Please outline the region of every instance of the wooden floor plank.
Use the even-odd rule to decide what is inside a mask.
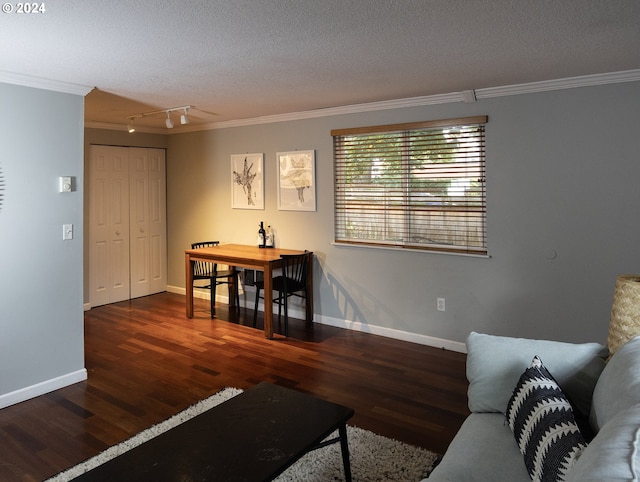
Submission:
[[[184,317],[185,296],[162,293],[155,295],[96,308],[85,313],[85,353],[89,380],[0,410],[0,481],[41,481],[120,442],[226,387],[248,388],[264,380],[299,390],[354,408],[356,413],[350,423],[386,436],[443,453],[468,413],[466,401],[465,355],[374,335],[291,319],[288,339],[278,334],[274,340],[267,340],[262,330],[262,317],[258,316],[258,330],[252,327],[252,309],[230,309],[225,305],[217,305],[215,319],[210,319],[207,301],[195,299],[195,319]]]

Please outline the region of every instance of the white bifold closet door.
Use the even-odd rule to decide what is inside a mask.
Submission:
[[[166,210],[166,174],[165,151],[161,149],[92,145],[89,170],[90,228],[89,262],[90,278],[90,303],[93,307],[165,291],[167,283]]]

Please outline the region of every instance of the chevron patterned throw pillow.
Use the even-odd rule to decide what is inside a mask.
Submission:
[[[523,373],[508,403],[506,416],[524,459],[528,473],[534,481],[564,481],[567,474],[585,447],[586,443],[577,426],[570,403],[550,373],[544,366],[539,357],[535,356],[530,367]]]

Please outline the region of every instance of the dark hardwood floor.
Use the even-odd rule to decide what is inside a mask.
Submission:
[[[218,305],[215,320],[210,320],[207,301],[195,300],[195,319],[185,318],[185,296],[164,293],[96,308],[85,313],[87,381],[0,410],[0,481],[38,481],[48,478],[161,421],[225,387],[247,388],[265,380],[355,408],[355,415],[348,423],[443,454],[467,414],[465,355],[369,334],[316,324],[309,326],[301,320],[290,320],[289,336],[267,340],[262,330],[252,328],[252,309],[229,310],[225,305]]]

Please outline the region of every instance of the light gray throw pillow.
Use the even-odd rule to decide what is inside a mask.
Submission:
[[[597,431],[607,423],[610,419],[621,411],[640,403],[640,336],[629,341],[617,350],[608,362],[594,389],[592,413],[590,419],[590,424]]]
[[[594,387],[604,367],[608,351],[606,347],[597,343],[576,344],[563,342],[497,336],[472,332],[467,339],[467,368],[469,409],[473,412],[506,412],[507,404],[522,373],[530,364],[533,357],[537,355],[541,358],[564,392],[573,404],[577,412],[585,417],[589,415]]]
[[[570,482],[639,481],[640,475],[640,405],[636,405],[631,408],[618,413],[608,420],[584,451],[570,471],[566,480]]]

